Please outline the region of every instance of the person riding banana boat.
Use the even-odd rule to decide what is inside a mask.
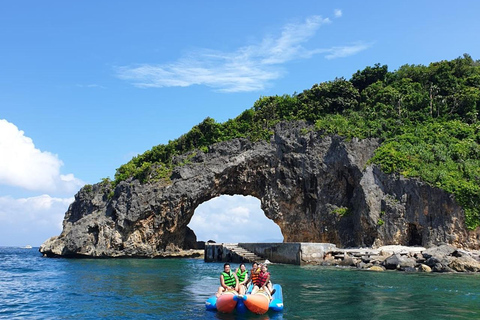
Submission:
[[[229,291],[235,291],[237,294],[239,291],[239,287],[238,283],[239,283],[237,275],[231,271],[231,268],[229,263],[225,263],[224,266],[224,271],[221,273],[220,278],[220,286],[216,294],[217,298],[224,292]]]
[[[232,272],[229,263],[224,263],[224,270],[220,276],[220,286],[215,295],[207,299],[205,304],[207,310],[217,310],[223,313],[230,313],[235,311],[242,314],[248,310],[258,314],[265,314],[268,310],[279,311],[283,311],[283,297],[281,285],[275,284],[274,286],[270,280],[270,274],[266,265],[259,266],[255,262],[252,266],[250,279],[243,263],[240,265],[236,272]],[[246,291],[246,284],[252,284],[253,288]]]
[[[272,295],[275,293],[275,289],[273,289],[273,285],[270,279],[270,272],[269,274],[267,265],[263,264],[261,265],[260,266],[260,272],[258,273],[258,277],[256,277],[255,282],[253,282],[254,286],[252,291],[251,294],[255,294],[256,293],[260,290],[262,290],[268,294],[270,299],[272,299]]]
[[[241,296],[247,292],[248,284],[250,279],[248,274],[248,270],[246,270],[245,264],[242,263],[236,270],[236,274],[239,282],[238,285],[239,285],[239,289],[238,291]]]

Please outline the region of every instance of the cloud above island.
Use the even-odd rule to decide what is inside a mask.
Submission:
[[[285,25],[278,36],[266,35],[259,44],[241,47],[231,52],[226,52],[210,49],[199,49],[194,52],[190,52],[173,62],[160,64],[145,64],[116,67],[117,76],[121,79],[129,81],[134,85],[141,88],[186,87],[194,85],[202,85],[210,87],[220,92],[242,92],[259,91],[265,89],[271,82],[284,76],[286,72],[282,65],[291,61],[311,58],[315,55],[324,54],[326,59],[344,58],[356,54],[369,48],[369,44],[360,42],[353,44],[323,48],[307,49],[306,44],[315,37],[321,26],[333,23],[330,19],[316,15],[306,18],[304,21]],[[342,17],[342,11],[338,9],[334,13],[335,18]]]
[[[42,151],[36,148],[31,138],[27,137],[23,131],[18,129],[18,127],[4,119],[0,119],[0,160],[0,185],[5,185],[18,187],[33,191],[52,192],[70,194],[78,190],[85,183],[79,179],[75,178],[73,174],[60,174],[60,168],[64,165],[58,156],[47,151]]]
[[[63,216],[74,199],[73,195],[85,184],[71,173],[65,174],[61,173],[62,162],[57,155],[47,151],[43,151],[36,148],[33,140],[15,125],[4,119],[0,119],[0,186],[3,193],[0,197],[0,246],[15,246],[29,244],[33,246],[38,246],[50,236],[59,235],[62,229]],[[23,194],[19,197],[5,194],[5,191]],[[23,193],[30,195],[25,197]]]

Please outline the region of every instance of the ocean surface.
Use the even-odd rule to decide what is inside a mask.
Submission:
[[[198,259],[101,259],[59,259],[43,258],[37,248],[29,249],[0,247],[0,319],[253,319],[480,319],[480,274],[432,274],[370,271],[312,266],[302,267],[298,266],[274,264],[269,267],[274,282],[283,286],[285,310],[281,313],[268,313],[264,315],[244,314],[222,314],[205,310],[205,300],[217,290],[219,274],[223,268],[223,263],[206,263]]]

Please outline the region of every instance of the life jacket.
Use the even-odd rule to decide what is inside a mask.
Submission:
[[[226,272],[222,272],[222,274],[224,278],[224,282],[226,286],[231,287],[235,287],[236,285],[236,280],[233,272],[229,271],[231,272],[228,275]]]
[[[264,286],[266,283],[267,279],[270,274],[269,272],[260,272],[260,274],[258,276],[257,286],[260,287]]]
[[[257,285],[258,281],[259,273],[254,271],[258,271],[258,267],[257,270],[252,269],[250,272],[250,274],[251,280],[254,285]]]
[[[237,275],[239,282],[240,283],[244,281],[247,273],[249,272],[246,270],[242,273],[240,269],[237,270]]]

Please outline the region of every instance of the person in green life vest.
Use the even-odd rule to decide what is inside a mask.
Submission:
[[[233,290],[237,293],[239,291],[239,287],[238,283],[239,283],[237,275],[233,272],[231,270],[230,264],[225,262],[224,267],[224,271],[221,273],[220,278],[220,286],[217,291],[216,296],[219,297],[222,293],[227,291],[229,290]]]
[[[245,265],[243,263],[241,264],[240,264],[239,268],[237,268],[235,273],[236,273],[239,283],[239,291],[238,291],[240,295],[244,295],[246,293],[247,289],[247,284],[249,280],[249,277],[248,272],[246,269]]]

